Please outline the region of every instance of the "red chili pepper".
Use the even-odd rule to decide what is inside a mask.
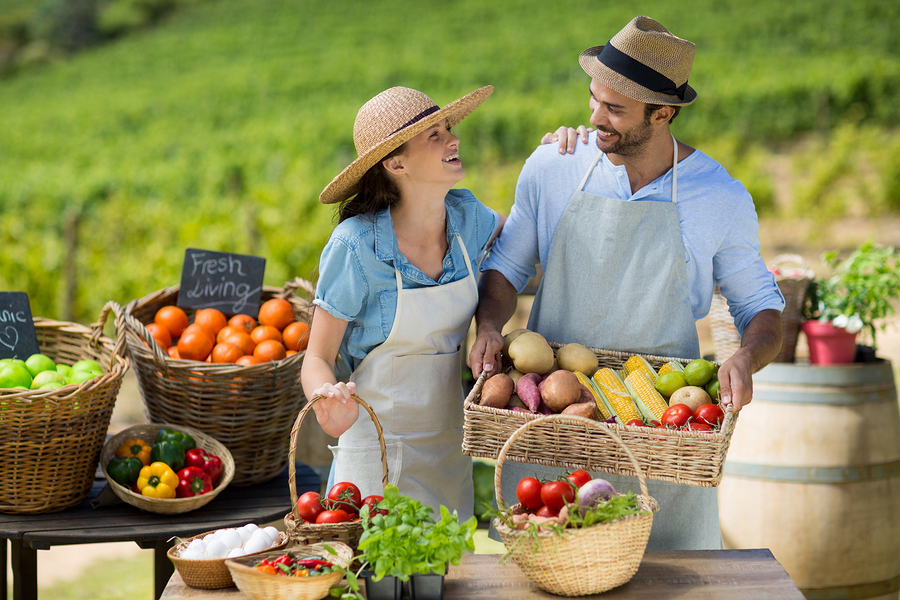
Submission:
[[[320,567],[331,567],[334,565],[328,561],[313,559],[302,559],[296,561],[295,564],[296,566],[309,568],[316,569]]]
[[[208,474],[212,484],[215,485],[220,478],[223,468],[222,462],[220,458],[200,448],[195,448],[185,452],[185,466],[192,466],[199,467]]]
[[[274,560],[275,564],[284,564],[290,566],[294,564],[294,560],[291,556],[287,555],[283,555]]]

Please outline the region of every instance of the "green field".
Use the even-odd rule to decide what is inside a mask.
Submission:
[[[871,0],[847,3],[704,0],[689,2],[640,1],[626,5],[578,0],[554,2],[460,0],[450,3],[391,0],[333,3],[304,0],[208,0],[188,3],[156,25],[60,60],[24,67],[0,82],[0,289],[28,291],[34,315],[91,322],[108,299],[124,303],[178,282],[185,247],[255,254],[267,258],[266,284],[278,286],[297,276],[314,280],[318,255],[332,227],[332,210],[317,203],[318,193],[355,155],[350,132],[357,109],[373,95],[395,84],[421,89],[442,105],[486,83],[497,87],[493,96],[458,128],[468,175],[463,184],[496,210],[508,212],[519,167],[546,130],[587,121],[588,79],[576,62],[581,49],[604,43],[636,14],[650,15],[698,46],[691,82],[700,97],[674,124],[675,135],[718,159],[752,191],[760,213],[776,210],[767,160],[773,150],[810,139],[813,149],[790,166],[803,175],[794,192],[799,209],[814,207],[830,218],[846,213],[855,197],[865,197],[868,214],[900,212],[900,102],[900,10],[893,1]],[[0,15],[33,3],[0,1]],[[74,223],[78,238],[65,239],[64,231]],[[74,285],[74,299],[66,299],[66,284]]]

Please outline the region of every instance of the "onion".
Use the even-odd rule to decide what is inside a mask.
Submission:
[[[583,516],[589,508],[595,506],[617,494],[613,486],[606,480],[599,478],[595,478],[587,482],[577,491],[575,502],[579,509],[580,514]]]

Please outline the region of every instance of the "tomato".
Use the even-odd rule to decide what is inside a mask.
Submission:
[[[557,512],[564,506],[566,502],[572,503],[575,498],[575,489],[568,480],[562,481],[557,480],[545,483],[541,489],[541,498],[544,504],[550,509]]]
[[[365,506],[369,506],[370,515],[381,514],[386,516],[389,512],[385,509],[377,509],[377,505],[383,500],[383,496],[377,495],[370,495],[362,499],[360,507]]]
[[[648,426],[654,428],[660,428],[665,427],[657,420],[651,420]]]
[[[301,495],[297,504],[298,511],[301,517],[307,522],[315,522],[318,515],[324,510],[319,492],[310,491]]]
[[[341,509],[335,509],[333,510],[324,510],[318,515],[315,522],[318,524],[337,523],[350,522],[350,515],[345,511]]]
[[[553,511],[550,507],[546,506],[542,506],[534,513],[538,516],[545,517],[555,517],[559,515],[559,511]]]
[[[690,422],[686,424],[685,428],[690,430],[701,431],[711,431],[712,427],[706,423],[694,422]]]
[[[517,486],[516,492],[517,498],[523,506],[531,510],[538,510],[544,503],[541,498],[541,493],[542,485],[539,480],[533,477],[526,477],[521,480]]]
[[[592,476],[587,471],[581,470],[575,470],[566,477],[576,488],[580,488],[586,483],[592,479]]]
[[[626,425],[633,426],[645,426],[645,423],[640,419],[630,419],[626,424]]]
[[[724,412],[717,404],[708,403],[697,408],[695,415],[697,421],[710,425],[711,427],[715,427],[719,426],[724,418]]]
[[[348,482],[340,482],[333,485],[328,494],[328,498],[331,502],[329,508],[343,510],[349,513],[357,513],[361,505],[361,494],[359,489],[355,484]]]
[[[694,416],[692,410],[687,406],[683,404],[676,404],[669,407],[663,414],[661,421],[662,424],[669,427],[681,428]]]

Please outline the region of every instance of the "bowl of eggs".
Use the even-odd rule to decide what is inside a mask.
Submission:
[[[166,552],[186,585],[193,588],[206,589],[215,589],[229,587],[235,585],[230,572],[225,564],[225,559],[242,557],[285,548],[289,541],[286,533],[278,531],[274,526],[260,527],[251,523],[241,527],[221,529],[200,534],[190,538],[182,539]]]

